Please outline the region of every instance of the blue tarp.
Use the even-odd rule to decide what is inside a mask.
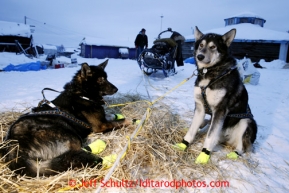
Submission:
[[[194,57],[191,57],[184,60],[185,63],[196,64],[195,59]]]
[[[46,65],[41,65],[41,62],[39,61],[35,62],[34,62],[22,64],[16,65],[10,64],[4,68],[3,67],[3,71],[38,71],[42,69],[44,70],[48,68],[47,67]]]

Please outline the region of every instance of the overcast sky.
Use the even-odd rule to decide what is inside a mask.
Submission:
[[[133,42],[138,32],[144,27],[147,31],[148,37],[151,43],[161,31],[169,27],[185,36],[192,34],[192,27],[197,26],[203,31],[221,27],[225,24],[224,19],[244,12],[252,12],[260,16],[266,20],[265,27],[271,29],[285,32],[289,30],[289,0],[141,0],[41,0],[0,0],[0,20],[4,21],[19,22],[24,23],[24,17],[27,17],[27,24],[36,25],[35,29],[34,38],[36,43],[50,43],[58,45],[63,44],[66,46],[77,46],[83,37],[89,36],[92,37],[126,40],[131,41],[133,46]]]

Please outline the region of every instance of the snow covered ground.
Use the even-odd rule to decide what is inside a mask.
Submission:
[[[254,146],[254,152],[249,155],[247,165],[229,160],[224,159],[219,164],[220,168],[228,171],[230,186],[227,192],[289,192],[289,156],[288,152],[289,142],[289,132],[288,128],[289,124],[289,82],[288,69],[282,69],[285,63],[281,61],[277,60],[269,63],[262,61],[259,63],[267,69],[258,69],[261,75],[259,84],[255,86],[247,84],[246,87],[249,93],[249,103],[252,111],[258,124],[258,133],[256,142]],[[37,105],[42,98],[41,90],[46,87],[52,88],[61,91],[64,84],[69,81],[74,74],[81,66],[71,68],[51,69],[38,71],[20,72],[0,72],[0,112],[7,111],[21,111],[29,107]],[[195,69],[194,65],[186,63],[184,67],[177,67],[177,74],[164,79],[162,72],[147,78],[143,76],[136,62],[132,60],[110,59],[106,70],[108,73],[108,80],[118,87],[120,93],[138,93],[147,97],[146,87],[151,98],[155,99],[161,96],[187,78],[190,77]],[[172,111],[181,115],[189,124],[193,114],[194,105],[193,88],[195,77],[194,77],[164,98],[164,102],[172,106]],[[29,59],[23,55],[18,55],[2,52],[0,55],[0,69],[10,64],[20,64],[40,60],[45,60],[45,55],[38,59]],[[96,65],[105,60],[93,59],[88,59],[77,57],[78,63],[86,62],[91,65]],[[52,92],[45,92],[47,100],[52,100],[56,94]],[[70,63],[70,58],[61,57],[57,59],[64,63]]]

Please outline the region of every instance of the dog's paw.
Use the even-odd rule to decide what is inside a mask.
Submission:
[[[177,143],[173,145],[173,148],[177,150],[184,151],[187,149],[187,145],[183,143]]]
[[[117,159],[118,155],[114,153],[114,154],[109,155],[102,158],[102,163],[103,169],[107,169],[113,166],[114,163]],[[120,159],[122,160],[124,158],[126,154],[126,152],[125,152]]]
[[[132,122],[132,124],[138,125],[139,124],[141,120],[135,119],[133,119]]]
[[[117,154],[113,154],[106,156],[101,159],[103,159],[102,164],[103,168],[106,169],[110,168],[114,163],[115,162],[117,158]]]
[[[227,153],[227,158],[235,160],[238,159],[239,155],[234,151],[232,153],[231,151],[228,155]]]
[[[103,141],[99,139],[97,139],[97,140],[93,142],[87,146],[83,148],[83,150],[94,154],[98,154],[104,151],[106,147],[106,143]]]
[[[196,164],[207,164],[210,158],[210,155],[206,154],[205,152],[201,152],[195,161]]]
[[[115,120],[124,120],[125,118],[125,116],[121,114],[115,114]]]

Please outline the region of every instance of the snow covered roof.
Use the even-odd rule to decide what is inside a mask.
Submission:
[[[230,18],[239,17],[252,17],[259,18],[265,20],[263,17],[261,17],[258,15],[252,12],[242,12],[242,13],[226,18],[226,19]]]
[[[6,35],[17,36],[26,37],[30,37],[31,33],[30,28],[30,26],[22,23],[8,22],[4,21],[0,21],[0,35]]]
[[[130,47],[134,45],[133,42],[128,41],[124,41],[111,39],[98,38],[90,37],[86,37],[80,42],[80,46],[81,44],[88,45],[92,45],[103,46],[107,46],[124,47]]]
[[[76,52],[77,50],[77,48],[67,47],[65,48],[65,52]]]
[[[247,23],[243,23],[241,24],[231,25],[221,28],[214,29],[206,31],[203,31],[204,34],[209,33],[214,33],[223,35],[224,34],[230,30],[234,28],[237,30],[236,36],[234,40],[234,42],[244,42],[249,41],[247,42],[256,41],[268,42],[272,43],[289,42],[289,33],[276,31],[264,28],[257,25],[255,25]],[[190,42],[195,40],[195,39],[194,35],[184,37],[186,38],[186,42]]]
[[[43,49],[57,50],[57,46],[44,44],[43,44],[38,45],[43,47]]]

